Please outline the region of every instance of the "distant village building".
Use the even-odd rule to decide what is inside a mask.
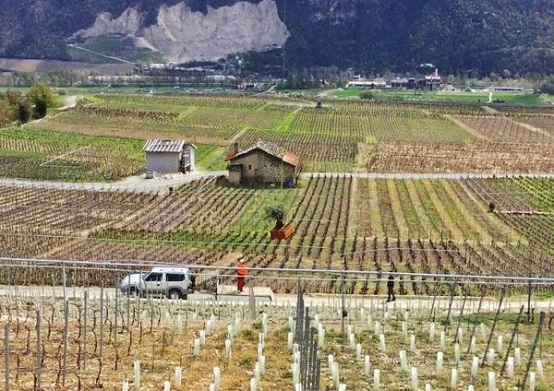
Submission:
[[[428,75],[422,78],[409,78],[399,77],[392,79],[387,80],[386,87],[392,89],[404,89],[415,90],[436,91],[440,90],[442,85],[442,79],[437,70],[431,75]]]
[[[387,86],[390,88],[408,88],[410,80],[406,78],[395,78],[397,79],[392,79],[388,81]]]
[[[147,141],[142,150],[146,153],[146,172],[169,173],[187,172],[195,170],[195,146],[183,140],[166,140],[152,139]]]
[[[240,150],[238,144],[235,144],[232,151],[227,156],[229,175],[229,183],[237,185],[244,183],[269,184],[275,184],[282,185],[286,187],[292,187],[295,183],[299,166],[299,157],[293,153],[284,150],[273,144],[258,141],[251,146],[245,149]]]
[[[524,88],[512,86],[492,86],[487,89],[488,91],[495,92],[504,92],[521,93],[525,92]]]
[[[435,72],[431,75],[429,75],[425,76],[425,82],[423,86],[424,91],[425,90],[432,91],[436,91],[440,90],[442,83],[442,79],[440,75],[438,73],[438,69],[435,69]]]
[[[365,79],[357,78],[359,79],[349,81],[346,87],[357,87],[378,88],[384,88],[386,87],[386,83],[385,79],[381,78],[371,79]]]

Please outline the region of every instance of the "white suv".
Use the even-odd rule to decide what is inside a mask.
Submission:
[[[190,268],[153,267],[152,271],[141,274],[132,274],[125,277],[120,284],[120,288],[123,293],[129,295],[137,295],[144,297],[149,295],[158,296],[164,296],[173,299],[186,299],[189,293],[193,293],[195,286],[195,276],[190,273]]]

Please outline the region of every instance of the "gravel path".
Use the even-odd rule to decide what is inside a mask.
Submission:
[[[227,171],[196,171],[188,174],[175,174],[157,177],[153,179],[144,179],[144,175],[133,176],[117,182],[105,183],[101,182],[95,183],[83,183],[36,181],[13,179],[0,179],[0,185],[5,185],[24,187],[70,189],[97,191],[122,191],[167,193],[170,187],[176,187],[200,179],[227,175]],[[345,177],[375,179],[449,179],[517,177],[542,178],[554,179],[554,173],[507,174],[452,173],[436,173],[432,174],[412,173],[356,173],[334,172],[307,172],[302,174],[302,178],[319,177]]]
[[[12,179],[0,179],[0,185],[7,185],[23,187],[65,189],[99,191],[122,191],[167,193],[170,187],[177,187],[195,180],[223,175],[227,175],[227,171],[197,171],[187,174],[177,174],[158,177],[151,179],[144,179],[144,175],[134,176],[121,181],[108,183],[82,183],[35,181]]]
[[[0,285],[0,296],[34,298],[63,298],[63,286],[10,286]],[[399,308],[412,308],[429,309],[433,306],[437,308],[447,308],[450,303],[450,297],[442,296],[435,298],[428,296],[403,296],[397,295],[397,300],[387,305]],[[345,295],[345,307],[349,309],[360,308],[373,308],[385,305],[386,296],[365,295]],[[259,287],[254,287],[254,295],[257,301],[270,302],[268,291],[274,304],[278,305],[295,306],[297,299],[297,294],[275,294],[269,288]],[[342,295],[326,294],[310,294],[306,293],[304,297],[306,306],[316,306],[320,308],[327,306],[338,308],[342,306]],[[218,294],[218,302],[231,302],[239,304],[249,304],[249,293],[235,294],[235,286],[220,286],[234,293],[228,294]],[[91,299],[99,299],[101,290],[97,287],[84,288],[80,287],[67,287],[66,291],[68,298],[83,298],[86,290]],[[527,305],[527,298],[523,296],[517,297],[506,297],[503,306],[504,311],[515,312],[523,305]],[[215,294],[207,292],[197,292],[189,296],[189,301],[199,304],[206,301],[210,302],[215,299]],[[551,311],[553,299],[538,299],[533,296],[531,303],[536,311],[544,310]],[[482,312],[494,312],[498,305],[498,298],[485,297],[482,304]],[[479,301],[478,297],[467,298],[466,313],[473,313]],[[456,296],[452,302],[452,307],[455,311],[460,309],[463,304],[463,297]],[[104,294],[110,298],[114,298],[117,290],[113,288],[104,288]]]

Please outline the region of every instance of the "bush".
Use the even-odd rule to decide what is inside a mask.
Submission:
[[[267,206],[265,211],[266,213],[266,218],[275,220],[276,222],[274,229],[281,229],[284,225],[283,220],[284,222],[285,214],[286,214],[285,209],[283,205],[275,205],[271,206]]]
[[[285,216],[285,211],[284,206],[280,205],[274,205],[272,206],[268,206],[265,211],[266,213],[266,217],[269,219],[273,219],[277,221],[283,221]]]
[[[361,93],[360,96],[361,99],[369,100],[373,100],[375,98],[373,93],[370,91],[365,91]]]

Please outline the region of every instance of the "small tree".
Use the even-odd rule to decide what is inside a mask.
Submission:
[[[272,219],[276,221],[276,223],[274,229],[280,229],[284,227],[285,210],[284,206],[282,205],[273,205],[271,206],[267,206],[265,212],[266,212],[266,216],[268,219]]]
[[[374,94],[370,91],[365,91],[361,93],[360,96],[361,99],[369,100],[373,100],[374,98]]]
[[[30,105],[28,101],[23,101],[19,103],[18,108],[18,112],[17,116],[20,123],[20,124],[24,124],[28,122],[31,116],[31,109]]]
[[[42,118],[46,116],[47,108],[53,106],[54,102],[53,94],[51,88],[45,84],[39,83],[32,86],[27,94],[27,97],[32,104],[34,104],[34,118]]]

